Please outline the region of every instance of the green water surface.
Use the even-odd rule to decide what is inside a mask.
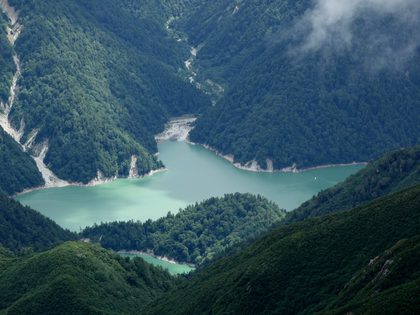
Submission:
[[[256,173],[238,169],[232,166],[229,162],[200,146],[191,145],[184,142],[175,142],[167,141],[159,145],[159,157],[169,170],[148,177],[137,179],[119,179],[113,182],[93,187],[82,187],[72,186],[61,188],[53,188],[30,192],[16,197],[19,201],[36,209],[66,228],[77,231],[82,228],[97,223],[118,220],[139,220],[156,219],[165,215],[169,211],[177,213],[178,209],[213,196],[221,196],[226,193],[241,192],[249,192],[262,195],[276,202],[280,207],[291,210],[321,190],[333,185],[359,170],[362,167],[357,165],[332,167],[296,173]]]
[[[174,263],[169,262],[146,254],[138,253],[120,252],[119,255],[131,258],[140,257],[143,259],[147,262],[156,266],[159,266],[166,270],[171,274],[173,275],[189,273],[190,271],[194,270],[194,268],[186,264]]]

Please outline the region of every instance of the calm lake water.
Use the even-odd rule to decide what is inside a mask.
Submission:
[[[173,263],[163,260],[154,257],[146,254],[136,253],[128,253],[121,252],[120,255],[124,257],[134,258],[139,257],[143,259],[147,262],[156,266],[159,266],[167,270],[168,270],[169,273],[173,275],[189,273],[191,271],[195,269],[186,264]]]
[[[291,210],[321,190],[333,185],[359,170],[362,166],[355,165],[333,167],[297,173],[257,173],[241,170],[234,167],[227,161],[202,147],[176,141],[165,141],[159,145],[160,158],[169,170],[141,179],[120,179],[108,184],[99,185],[94,187],[75,187],[54,188],[30,192],[16,197],[19,201],[36,209],[62,226],[78,232],[81,228],[97,223],[119,220],[139,220],[156,219],[166,215],[168,211],[175,212],[189,204],[201,201],[212,196],[221,196],[226,193],[241,192],[249,192],[262,195],[276,202],[280,207]]]

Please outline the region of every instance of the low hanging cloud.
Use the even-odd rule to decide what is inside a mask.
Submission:
[[[304,38],[299,47],[299,51],[305,53],[316,52],[326,48],[337,50],[344,49],[353,49],[352,45],[359,40],[358,36],[363,37],[367,44],[366,53],[370,55],[376,55],[376,66],[381,67],[389,62],[402,63],[409,59],[420,46],[420,0],[314,0],[313,7],[307,11],[298,21],[295,26],[295,30]],[[361,18],[367,20],[385,18],[381,21],[392,21],[398,28],[397,32],[387,33],[384,28],[380,25],[367,29],[365,33],[361,32],[354,33],[354,22]],[[398,33],[398,38],[394,35]]]

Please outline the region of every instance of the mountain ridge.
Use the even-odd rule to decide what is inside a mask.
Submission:
[[[135,156],[138,174],[143,175],[163,165],[152,155],[157,151],[153,135],[159,133],[170,116],[198,111],[200,107],[207,106],[209,102],[205,95],[186,82],[177,72],[184,54],[182,45],[169,38],[162,26],[157,24],[159,17],[140,15],[118,3],[110,1],[105,5],[96,1],[86,3],[76,0],[69,2],[58,1],[49,3],[29,2],[15,0],[9,2],[19,9],[21,22],[24,26],[15,48],[22,62],[22,74],[19,82],[19,92],[10,114],[11,124],[18,130],[22,119],[25,123],[22,144],[32,138],[33,148],[30,154],[35,154],[45,148],[45,164],[61,179],[85,184],[98,177],[128,176],[132,157]],[[130,23],[123,30],[120,24],[120,19]],[[140,6],[145,7],[152,5],[148,3]],[[154,73],[161,73],[159,78]]]
[[[394,246],[400,240],[413,237],[418,241],[418,227],[420,223],[419,191],[420,186],[417,186],[376,200],[366,205],[344,212],[307,220],[275,229],[245,249],[231,256],[223,258],[199,272],[180,290],[170,292],[163,297],[152,303],[148,314],[209,314],[243,313],[266,314],[308,314],[318,312],[323,314],[336,299],[339,291],[372,259]],[[418,297],[415,305],[398,310],[402,314],[410,314],[410,309],[418,309]],[[396,295],[402,306],[412,296]],[[418,278],[413,290],[419,291]]]
[[[351,39],[349,44],[340,42],[342,28],[332,12],[327,11],[329,1],[304,1],[286,2],[280,1],[234,2],[222,0],[204,4],[179,24],[181,29],[189,34],[193,43],[202,47],[198,52],[195,64],[199,70],[218,78],[227,78],[225,94],[216,106],[208,109],[197,121],[196,127],[191,134],[191,141],[208,145],[224,155],[232,155],[235,162],[245,165],[255,162],[264,170],[272,164],[274,169],[280,169],[294,165],[299,169],[326,164],[350,163],[354,161],[369,161],[392,149],[411,146],[419,143],[419,130],[416,117],[420,116],[418,101],[420,92],[417,71],[420,41],[415,31],[418,26],[411,18],[404,19],[405,14],[412,16],[420,12],[420,7],[412,0],[400,12],[396,6],[383,11],[368,2],[366,10],[354,8],[355,16],[347,17],[357,3],[349,4],[349,9],[340,11],[342,7],[337,5],[337,10],[346,16]],[[331,19],[337,23],[325,30],[327,38],[320,47],[305,50],[305,45],[316,30],[312,23],[318,13],[322,16],[332,14]],[[404,47],[415,47],[399,59],[398,51]],[[388,60],[383,54],[387,51],[391,52]],[[333,32],[336,25],[338,34]]]

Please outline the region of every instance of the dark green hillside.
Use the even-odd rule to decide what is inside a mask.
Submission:
[[[130,260],[119,257],[99,247],[80,242],[70,242],[43,253],[20,257],[0,256],[0,262],[7,259],[9,263],[0,272],[0,314],[138,314],[145,304],[153,300],[160,294],[173,286],[175,280],[169,274],[161,269],[151,266],[140,259]]]
[[[391,248],[375,258],[364,268],[354,276],[339,294],[337,299],[322,313],[329,314],[344,314],[351,311],[355,314],[416,314],[420,308],[419,294],[420,296],[420,236],[416,236],[411,238],[402,240],[398,242]]]
[[[231,257],[224,258],[201,271],[186,284],[153,303],[150,314],[309,314],[346,307],[345,311],[337,313],[344,314],[351,312],[358,314],[364,313],[365,309],[362,305],[368,305],[371,315],[376,310],[382,310],[384,314],[393,314],[394,308],[384,308],[390,303],[395,306],[399,306],[398,314],[416,314],[420,308],[419,293],[420,289],[418,262],[418,234],[420,230],[420,185],[412,188],[377,200],[369,204],[346,212],[305,221],[276,229],[240,253]],[[381,264],[390,257],[398,258],[387,263],[389,273],[383,270],[381,279],[376,279],[371,285],[365,282],[374,275],[369,273],[366,279],[360,277],[366,267],[376,274]],[[370,285],[376,286],[378,290],[372,289]]]
[[[170,213],[166,216],[156,221],[149,220],[143,223],[139,222],[116,222],[97,225],[85,229],[81,235],[94,241],[100,240],[100,244],[105,247],[116,250],[152,250],[157,255],[167,256],[178,261],[200,264],[209,260],[240,243],[254,239],[261,235],[284,217],[286,211],[280,210],[277,205],[260,196],[238,193],[226,195],[222,198],[212,198],[188,207],[174,215]]]
[[[22,151],[22,148],[6,133],[0,128],[0,190],[1,190],[10,195],[23,191],[25,189],[44,185],[44,182],[42,176],[39,172],[34,161],[29,155]]]
[[[15,70],[15,66],[13,62],[13,53],[7,38],[6,28],[7,24],[7,18],[0,9],[0,72],[0,104],[2,101],[4,105],[7,102],[9,94],[11,81]]]
[[[307,7],[310,1],[269,1],[265,0],[251,1],[244,1],[217,0],[213,1],[199,1],[195,7],[191,7],[182,19],[176,23],[176,27],[187,33],[190,44],[200,48],[195,65],[203,75],[228,86],[240,76],[241,71],[252,65],[255,59],[265,51],[269,37],[275,35],[285,23],[289,23],[294,16],[302,13]],[[234,10],[237,5],[239,10]]]
[[[164,1],[156,0],[141,1],[135,0],[121,0],[120,2],[124,7],[125,10],[139,17],[148,17],[149,19],[153,18],[154,21],[160,24],[159,28],[160,27],[167,22],[169,18],[174,17],[179,17],[182,15],[186,14],[203,2],[203,0],[168,0]]]
[[[6,196],[0,192],[0,246],[6,247],[10,250],[17,252],[25,248],[31,248],[35,251],[43,251],[66,241],[76,239],[77,235],[67,230],[64,230],[53,221],[45,217],[36,211],[22,205],[18,202]]]
[[[144,4],[136,11],[118,1],[98,1],[65,0],[29,1],[14,0],[9,2],[20,10],[20,21],[24,26],[15,48],[21,60],[22,68],[19,93],[12,114],[13,122],[17,127],[23,117],[26,126],[23,141],[35,130],[39,130],[36,140],[38,144],[48,139],[49,148],[45,161],[60,178],[86,183],[96,176],[98,170],[108,177],[116,175],[128,175],[131,156],[138,155],[139,175],[161,166],[151,154],[157,152],[153,135],[161,130],[169,117],[185,113],[196,112],[209,104],[207,98],[177,74],[188,54],[187,48],[170,37],[160,22],[163,18],[148,14],[147,6],[153,6],[153,2]],[[162,17],[168,13],[163,11]]]
[[[287,213],[284,223],[289,223],[299,221],[309,217],[313,217],[349,209],[377,198],[385,195],[420,183],[420,145],[412,148],[398,150],[387,154],[380,158],[372,162],[365,168],[333,187],[321,192],[316,196],[302,204],[300,207],[291,212]]]
[[[180,26],[187,32],[192,43],[201,47],[195,64],[198,70],[227,86],[225,95],[216,106],[211,108],[197,121],[197,125],[190,135],[192,141],[210,145],[224,154],[233,154],[236,161],[244,164],[255,159],[261,167],[266,168],[266,159],[271,159],[276,170],[296,164],[298,168],[335,163],[347,163],[355,161],[368,161],[392,149],[419,144],[420,126],[417,121],[420,116],[419,42],[417,31],[420,21],[401,18],[397,15],[377,13],[373,10],[366,10],[351,21],[351,44],[342,44],[340,34],[317,49],[305,49],[306,42],[311,30],[307,28],[302,29],[296,26],[303,20],[315,1],[231,1],[219,0],[206,3],[187,18]],[[420,5],[413,1],[410,14],[420,14]],[[240,9],[234,14],[236,4]],[[401,53],[407,48],[410,53]]]
[[[14,194],[22,191],[26,188],[30,188],[43,185],[44,182],[34,162],[29,155],[25,154],[17,143],[7,134],[6,134],[0,126],[0,189],[9,194]],[[3,106],[7,104],[10,92],[10,88],[12,83],[12,78],[16,70],[13,60],[13,50],[9,43],[7,36],[6,28],[8,24],[8,19],[0,9],[0,113],[4,110]]]

